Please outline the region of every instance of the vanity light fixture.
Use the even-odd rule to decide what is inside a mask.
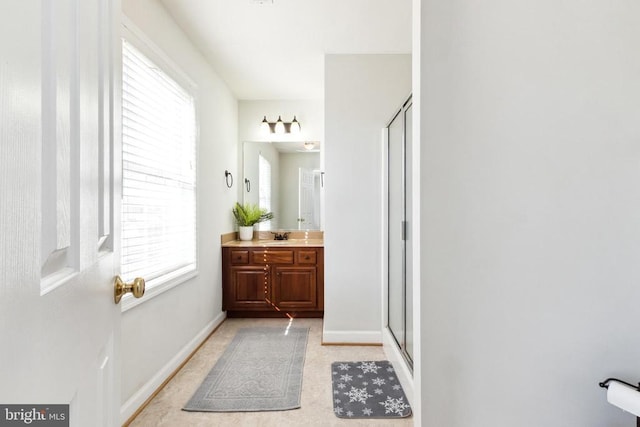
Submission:
[[[261,133],[265,135],[272,134],[277,134],[281,135],[286,134],[296,134],[300,133],[301,129],[300,123],[295,115],[291,122],[284,122],[280,116],[278,116],[278,120],[275,122],[269,122],[265,115],[262,120],[260,125]]]

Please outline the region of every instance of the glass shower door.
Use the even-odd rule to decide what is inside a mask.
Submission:
[[[411,368],[413,357],[413,338],[412,265],[412,255],[410,238],[411,214],[411,147],[412,105],[410,97],[388,125],[388,265],[388,327],[405,359]]]
[[[405,222],[404,213],[404,167],[403,132],[403,114],[399,111],[388,127],[388,243],[389,247],[388,254],[388,326],[400,348],[404,341],[405,330],[404,309],[404,298],[405,276],[404,260],[405,254],[404,227]]]

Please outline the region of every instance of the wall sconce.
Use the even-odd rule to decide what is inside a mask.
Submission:
[[[261,132],[266,135],[267,134],[295,134],[300,133],[301,129],[300,123],[297,120],[296,115],[291,122],[283,122],[281,116],[278,116],[278,120],[275,122],[269,122],[265,115],[261,123]]]

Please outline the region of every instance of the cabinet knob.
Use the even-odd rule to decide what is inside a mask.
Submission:
[[[308,254],[306,257],[305,255],[305,260],[309,260],[310,258],[310,257]]]

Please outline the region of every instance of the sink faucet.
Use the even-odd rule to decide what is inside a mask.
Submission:
[[[270,233],[274,234],[274,240],[288,240],[288,238],[289,232],[272,232]]]

